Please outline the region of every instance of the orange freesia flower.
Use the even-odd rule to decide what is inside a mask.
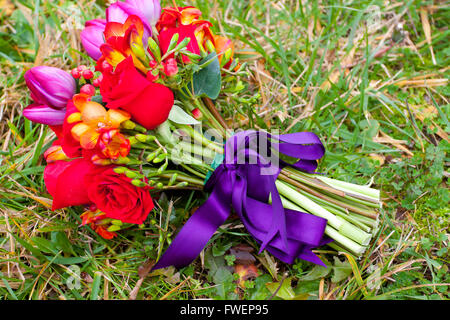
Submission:
[[[234,54],[234,45],[232,41],[228,38],[218,35],[213,35],[214,41],[214,46],[216,50],[219,60],[219,62],[221,62],[225,53],[227,52],[227,50],[231,49],[231,53],[229,61],[224,67],[226,68],[231,64]]]
[[[173,28],[178,27],[181,25],[188,25],[199,18],[202,13],[199,9],[191,6],[185,7],[168,7],[164,8],[156,27],[159,32],[168,28]]]
[[[108,231],[107,228],[110,220],[103,220],[107,218],[105,213],[99,210],[93,211],[87,210],[80,216],[82,220],[82,224],[83,226],[88,224],[93,230],[103,238],[108,240],[113,238],[117,236],[117,233]]]
[[[130,15],[124,23],[112,22],[107,22],[104,33],[106,41],[100,48],[104,58],[111,66],[115,67],[121,62],[129,56],[132,56],[134,65],[146,74],[147,70],[143,63],[141,62],[136,54],[138,52],[142,59],[145,55],[145,51],[142,39],[144,34],[144,25],[140,18],[134,15]]]
[[[55,144],[50,147],[44,152],[44,156],[46,160],[47,163],[51,163],[60,160],[69,160],[69,158],[64,152],[61,145],[60,145]]]
[[[216,52],[221,63],[226,52],[226,57],[228,61],[223,67],[227,68],[230,66],[233,60],[234,50],[234,45],[231,40],[225,37],[213,34],[211,30],[212,24],[208,21],[200,20],[201,14],[202,14],[200,10],[194,7],[166,7],[164,10],[156,27],[160,32],[172,28],[178,28],[182,25],[191,25],[196,27],[194,32],[198,45],[202,51],[211,52]]]
[[[105,156],[111,159],[116,159],[120,156],[126,156],[130,150],[130,142],[120,133],[118,129],[121,123],[130,119],[130,115],[125,111],[117,109],[111,109],[107,110],[100,104],[89,100],[89,96],[85,94],[78,94],[73,97],[73,102],[79,112],[72,113],[67,120],[68,123],[79,122],[70,130],[75,140],[79,141],[81,146],[85,149],[93,149],[97,146],[99,141],[102,141],[99,145],[100,149]]]
[[[119,157],[123,157],[127,156],[130,150],[130,141],[123,136],[117,129],[108,129],[100,134],[100,138],[98,142],[99,147],[102,151],[105,156],[110,159],[118,159]],[[105,129],[99,129],[102,131]]]

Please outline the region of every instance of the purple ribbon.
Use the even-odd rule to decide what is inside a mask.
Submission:
[[[310,214],[293,210],[284,209],[275,182],[279,173],[287,165],[306,172],[313,172],[317,167],[317,160],[324,155],[325,149],[319,138],[313,132],[303,132],[281,135],[273,135],[258,131],[244,131],[234,135],[226,141],[224,150],[225,160],[214,172],[205,185],[204,190],[211,193],[207,201],[199,207],[186,223],[153,269],[163,268],[172,265],[178,268],[188,265],[197,257],[216,231],[228,218],[232,207],[238,215],[248,231],[260,245],[260,254],[264,249],[284,262],[291,264],[297,257],[323,266],[326,265],[310,250],[331,241],[323,235],[328,220]],[[279,158],[278,153],[301,160],[291,164]],[[271,195],[272,204],[267,204]]]

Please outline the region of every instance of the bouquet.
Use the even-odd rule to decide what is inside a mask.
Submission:
[[[167,190],[201,190],[210,193],[209,198],[189,219],[162,256],[159,252],[155,269],[173,265],[180,268],[192,262],[206,245],[213,234],[227,219],[232,211],[236,213],[250,234],[260,245],[261,251],[265,249],[284,262],[291,263],[297,258],[324,265],[311,249],[324,245],[359,256],[364,252],[378,226],[378,210],[381,206],[379,190],[329,178],[316,172],[317,162],[325,154],[325,149],[317,135],[311,132],[300,132],[280,135],[276,132],[255,131],[250,128],[231,128],[216,106],[226,104],[229,97],[242,95],[246,88],[242,80],[246,75],[246,63],[240,63],[231,40],[216,33],[211,22],[202,19],[202,12],[194,7],[167,7],[161,10],[159,1],[128,0],[111,4],[106,11],[106,18],[87,21],[81,35],[81,41],[88,55],[95,61],[92,66],[81,65],[68,72],[48,66],[34,67],[24,75],[34,103],[24,109],[23,115],[32,121],[48,125],[58,137],[44,154],[47,164],[44,173],[45,186],[53,199],[52,210],[73,206],[83,206],[87,209],[81,216],[83,225],[88,225],[105,239],[114,238],[121,229],[143,224],[154,207],[154,195]]]

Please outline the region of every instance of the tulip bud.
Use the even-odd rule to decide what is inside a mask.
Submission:
[[[139,12],[143,17],[147,21],[153,26],[156,24],[159,19],[161,12],[160,0],[126,0],[126,4],[130,5],[133,9]]]
[[[100,46],[104,43],[103,33],[106,25],[106,20],[102,19],[96,19],[94,20],[86,21],[85,28],[80,35],[82,44],[85,50],[89,56],[95,60],[98,60],[102,55],[100,50]]]
[[[39,66],[32,68],[26,72],[24,77],[27,85],[31,92],[32,99],[37,103],[60,109],[65,108],[67,103],[75,93],[76,89],[76,83],[73,77],[69,73],[57,68],[45,66]]]
[[[48,125],[62,125],[64,121],[66,110],[64,109],[55,109],[48,106],[47,105],[31,104],[23,110],[24,117],[31,121],[36,123],[40,123]]]

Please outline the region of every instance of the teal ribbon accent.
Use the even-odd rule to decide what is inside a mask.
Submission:
[[[206,175],[204,182],[205,185],[209,179],[212,175],[215,170],[216,169],[222,164],[225,158],[224,154],[216,153],[216,154],[211,164],[212,170],[207,172]]]

